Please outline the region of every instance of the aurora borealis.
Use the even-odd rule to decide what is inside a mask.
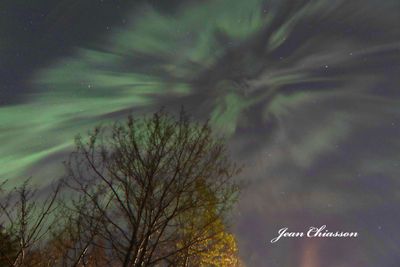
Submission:
[[[172,1],[168,4],[161,1],[141,1],[129,5],[120,1],[88,1],[64,0],[57,4],[42,0],[34,4],[5,1],[0,7],[3,17],[1,24],[0,60],[2,87],[0,91],[0,179],[18,180],[28,176],[43,186],[63,173],[62,162],[72,147],[74,134],[84,133],[94,125],[120,119],[130,113],[141,114],[156,110],[163,106],[172,111],[183,106],[198,119],[210,118],[215,129],[228,137],[233,156],[246,165],[243,176],[249,183],[236,210],[234,229],[238,238],[242,257],[247,266],[306,267],[355,267],[392,267],[400,265],[400,180],[399,136],[400,132],[400,2],[396,0],[337,0],[245,0]],[[271,245],[269,241],[281,226],[300,229],[324,224],[349,231],[359,231],[360,237],[356,240],[287,240]]]

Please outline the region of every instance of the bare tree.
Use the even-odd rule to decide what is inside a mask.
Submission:
[[[191,122],[183,111],[178,118],[161,111],[148,118],[136,119],[129,117],[126,123],[117,123],[110,127],[98,127],[86,138],[76,137],[76,151],[72,153],[67,164],[68,173],[65,179],[66,183],[80,199],[68,207],[81,227],[78,231],[82,243],[74,242],[76,255],[75,266],[97,266],[91,255],[100,250],[104,261],[108,261],[108,266],[188,266],[189,250],[208,240],[213,240],[224,228],[220,226],[236,199],[239,191],[238,183],[232,178],[239,172],[239,168],[228,158],[225,144],[222,139],[214,137],[208,123],[201,124]]]
[[[12,190],[7,192],[3,191],[0,198],[0,222],[4,232],[12,243],[13,251],[12,255],[0,252],[5,258],[6,262],[6,266],[36,266],[40,263],[35,261],[43,262],[36,257],[40,250],[40,246],[44,243],[57,220],[55,216],[55,211],[57,208],[57,200],[60,190],[60,184],[57,184],[50,194],[46,197],[41,197],[36,189],[31,186],[29,178],[20,186],[16,187]]]

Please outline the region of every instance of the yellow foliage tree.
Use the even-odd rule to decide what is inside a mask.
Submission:
[[[181,266],[216,267],[237,267],[241,266],[238,254],[238,248],[236,240],[233,234],[228,232],[225,224],[219,215],[220,211],[215,197],[207,184],[203,181],[199,180],[197,185],[197,189],[192,196],[192,201],[199,201],[200,197],[202,202],[207,204],[194,212],[187,213],[180,219],[184,220],[190,216],[192,223],[188,226],[187,221],[183,224],[182,235],[182,240],[178,242],[178,247],[185,248],[179,256],[182,257],[181,262]],[[197,240],[192,244],[185,243],[185,240]],[[194,229],[204,229],[200,233]]]
[[[240,261],[238,255],[238,249],[236,241],[234,235],[228,232],[222,230],[211,239],[207,239],[202,242],[195,245],[196,246],[191,247],[189,253],[188,266],[211,267],[209,266],[230,267],[240,266]],[[223,228],[222,222],[220,227]]]

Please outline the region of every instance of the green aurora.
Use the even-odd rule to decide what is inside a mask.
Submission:
[[[32,167],[55,154],[67,151],[71,148],[73,137],[76,133],[84,132],[98,122],[106,122],[105,117],[122,110],[139,109],[157,106],[159,96],[175,98],[190,96],[194,91],[192,81],[207,69],[211,69],[227,52],[226,41],[234,48],[240,46],[249,39],[272,26],[282,7],[273,3],[267,10],[262,1],[252,0],[248,1],[211,1],[207,4],[190,6],[176,16],[165,16],[149,8],[143,8],[144,15],[132,20],[129,25],[110,34],[106,42],[83,48],[76,48],[72,56],[60,59],[48,68],[39,71],[33,75],[32,81],[37,91],[31,94],[23,104],[0,107],[1,141],[3,145],[0,155],[1,166],[0,177],[14,178],[28,175]],[[222,78],[205,91],[211,91],[211,118],[216,126],[229,133],[234,133],[240,115],[243,110],[268,98],[283,86],[304,81],[321,80],[302,73],[293,73],[289,70],[271,73],[265,83],[269,88],[252,96],[246,96],[241,87],[234,81]],[[325,8],[329,1],[312,1],[291,15],[290,19],[272,31],[265,45],[265,53],[271,52],[282,44],[293,29],[298,21],[321,11],[328,12]],[[286,103],[297,104],[314,98],[302,93],[291,96],[280,96],[264,109],[265,117],[270,113],[286,111],[280,110]],[[246,65],[249,78],[264,66],[253,65],[256,55],[249,54],[241,61]],[[218,40],[222,35],[226,42]],[[322,136],[321,144],[327,143]]]
[[[360,244],[342,244],[340,252],[333,244],[326,247],[326,266],[388,266],[397,260],[400,236],[397,225],[400,221],[398,207],[400,196],[398,192],[400,157],[398,136],[400,132],[399,54],[400,34],[398,12],[400,8],[398,1],[324,0],[297,1],[219,0],[182,4],[173,13],[161,12],[145,4],[131,11],[131,19],[122,27],[115,27],[99,41],[86,43],[59,57],[50,64],[33,72],[28,83],[35,89],[16,104],[0,106],[0,179],[11,179],[10,185],[30,176],[43,187],[63,174],[62,162],[73,148],[74,135],[84,134],[94,126],[125,118],[127,114],[147,114],[164,106],[170,111],[177,111],[182,104],[197,119],[210,118],[215,129],[228,137],[234,157],[247,165],[243,176],[252,183],[239,204],[236,228],[244,257],[250,266],[296,266],[296,245],[284,244],[280,247],[266,248],[265,243],[281,223],[295,227],[321,222],[364,231]],[[378,231],[377,225],[387,227],[388,231]],[[338,258],[333,251],[345,256]]]

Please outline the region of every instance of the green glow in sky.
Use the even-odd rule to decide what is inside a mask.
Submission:
[[[155,98],[160,95],[174,97],[184,96],[191,93],[191,86],[186,81],[217,60],[224,51],[224,47],[215,41],[215,31],[221,31],[235,41],[243,40],[263,26],[266,19],[260,11],[260,1],[218,1],[199,7],[190,7],[177,17],[163,16],[148,8],[144,15],[132,21],[131,24],[108,37],[109,41],[101,51],[93,48],[76,48],[73,56],[61,58],[53,65],[33,75],[32,81],[37,91],[27,97],[26,103],[0,108],[0,141],[2,145],[0,152],[1,169],[0,174],[1,179],[30,175],[29,168],[52,155],[70,149],[75,134],[85,131],[97,123],[107,121],[106,116],[120,111],[148,107],[156,104]],[[136,67],[139,56],[151,56],[157,59],[157,64],[148,66],[144,63]],[[234,114],[227,116],[234,121],[239,109],[231,111],[229,106],[228,112]],[[224,104],[230,105],[232,98],[228,96]],[[170,83],[165,76],[175,77]],[[52,168],[42,162],[44,168]],[[188,38],[189,33],[194,37]]]
[[[106,122],[132,111],[151,110],[170,103],[166,100],[176,99],[175,104],[186,104],[185,99],[195,99],[200,108],[206,107],[212,122],[219,130],[232,135],[238,127],[246,125],[246,111],[253,106],[265,102],[264,119],[273,114],[278,117],[293,110],[295,106],[306,102],[311,98],[304,92],[274,97],[282,87],[302,82],[324,81],[324,78],[313,77],[302,70],[325,59],[340,61],[341,57],[333,53],[327,55],[318,50],[306,60],[289,66],[261,62],[251,50],[240,50],[241,60],[237,64],[237,68],[249,73],[243,85],[229,77],[207,84],[207,77],[201,77],[203,84],[197,80],[206,70],[216,73],[226,66],[218,67],[218,64],[227,52],[244,47],[249,40],[260,38],[260,34],[273,25],[278,13],[279,1],[270,1],[269,7],[265,8],[260,0],[220,0],[186,7],[173,16],[163,15],[149,8],[143,8],[140,16],[136,16],[123,28],[114,30],[103,43],[88,45],[84,48],[76,48],[71,55],[59,58],[54,64],[33,74],[30,82],[37,90],[26,97],[26,101],[17,105],[0,107],[0,141],[3,147],[0,151],[0,179],[32,175],[30,169],[40,163],[44,170],[52,167],[46,165],[46,160],[57,154],[70,150],[74,135],[85,132],[96,124]],[[310,14],[329,12],[326,8],[327,1],[312,1],[293,13],[288,20],[272,30],[264,51],[272,52],[283,44],[299,22]],[[346,123],[341,123],[321,131],[318,143],[306,141],[299,147],[294,145],[293,150],[312,151],[299,156],[303,164],[308,164],[318,152],[327,149],[331,140],[347,134]],[[246,84],[252,89],[248,91]]]

